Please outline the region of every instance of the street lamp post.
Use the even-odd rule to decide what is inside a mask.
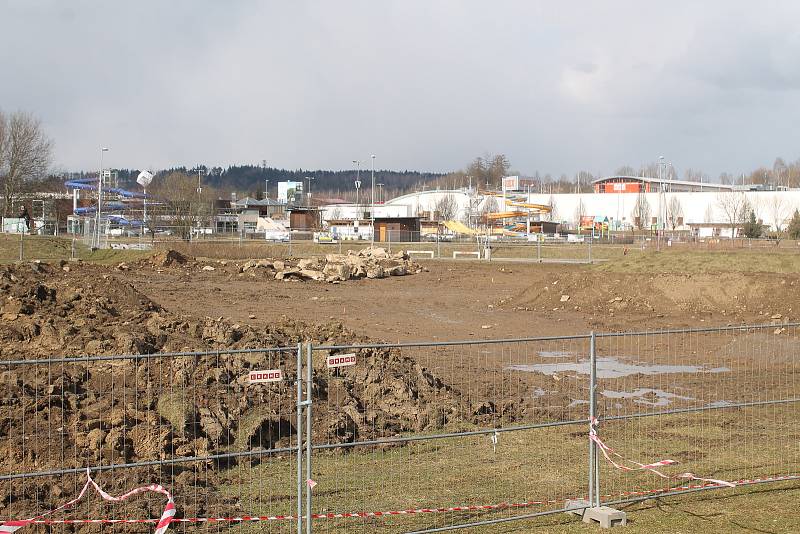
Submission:
[[[376,155],[375,157],[374,153],[371,157],[371,246],[374,246],[374,238],[375,230],[374,226],[375,222],[375,182],[374,167]]]
[[[352,160],[355,165],[356,163],[357,169],[356,185],[357,195],[357,206],[360,207],[360,197],[359,190],[361,185],[360,176],[360,166],[361,162],[358,160]],[[358,215],[359,219],[362,215]]]
[[[360,197],[360,191],[361,183],[360,179],[357,179],[354,183],[356,190],[356,204],[357,208],[356,215],[356,228],[358,225],[358,221],[361,217],[361,214],[359,213]]]
[[[198,202],[200,201],[201,191],[202,193],[201,180],[201,176],[203,172],[203,170],[199,165],[197,169],[198,177],[198,183],[197,188],[198,198]]]
[[[93,233],[93,248],[100,248],[100,222],[101,218],[102,196],[103,170],[103,153],[109,151],[109,148],[100,146],[100,166],[98,180],[98,195],[96,213],[96,227]],[[94,238],[96,234],[96,241]]]
[[[311,204],[311,181],[315,179],[315,177],[305,176],[307,177],[304,177],[307,182],[307,189],[306,193],[307,201],[307,205],[310,206]]]

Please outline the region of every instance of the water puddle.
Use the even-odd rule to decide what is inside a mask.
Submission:
[[[554,350],[552,351],[539,351],[538,354],[540,357],[547,358],[561,358],[574,356],[575,354],[567,351],[562,351]]]
[[[722,401],[715,401],[707,404],[706,407],[711,408],[722,408],[730,406],[733,406],[734,403],[724,400],[720,400]]]
[[[624,391],[619,391],[607,390],[600,392],[603,397],[614,399],[634,399],[634,403],[657,407],[661,407],[669,405],[674,400],[696,400],[692,397],[682,396],[667,392],[662,390],[646,388],[639,388],[630,392]]]
[[[731,371],[725,367],[706,368],[702,366],[688,365],[662,365],[636,364],[621,362],[617,358],[604,357],[596,359],[597,377],[602,379],[619,378],[634,375],[653,375],[687,373],[718,373]],[[590,363],[587,359],[579,362],[565,362],[541,364],[519,365],[512,365],[505,369],[512,371],[537,372],[549,375],[571,371],[580,374],[586,375],[590,374]]]

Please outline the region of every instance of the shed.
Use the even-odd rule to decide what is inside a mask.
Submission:
[[[421,217],[376,217],[374,220],[374,237],[375,241],[385,242],[389,241],[396,242],[416,242],[420,240]]]
[[[289,208],[289,214],[290,228],[293,230],[311,230],[320,228],[320,214],[318,208],[314,207],[306,207],[294,206]]]

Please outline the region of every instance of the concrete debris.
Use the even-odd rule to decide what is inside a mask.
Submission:
[[[333,283],[362,278],[377,279],[393,276],[403,276],[421,272],[425,269],[410,259],[404,251],[391,254],[382,248],[367,248],[356,252],[350,251],[346,254],[328,254],[323,258],[304,258],[295,261],[291,260],[270,262],[266,260],[252,260],[241,267],[240,272],[244,272],[259,266],[270,267],[275,271],[275,279],[282,280],[307,280],[322,281]]]

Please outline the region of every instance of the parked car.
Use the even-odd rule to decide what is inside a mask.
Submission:
[[[325,232],[314,233],[313,241],[317,243],[324,244],[331,244],[337,241],[335,237],[329,233]]]
[[[269,242],[282,242],[288,243],[290,240],[290,236],[288,232],[274,231],[265,231],[265,240]]]

